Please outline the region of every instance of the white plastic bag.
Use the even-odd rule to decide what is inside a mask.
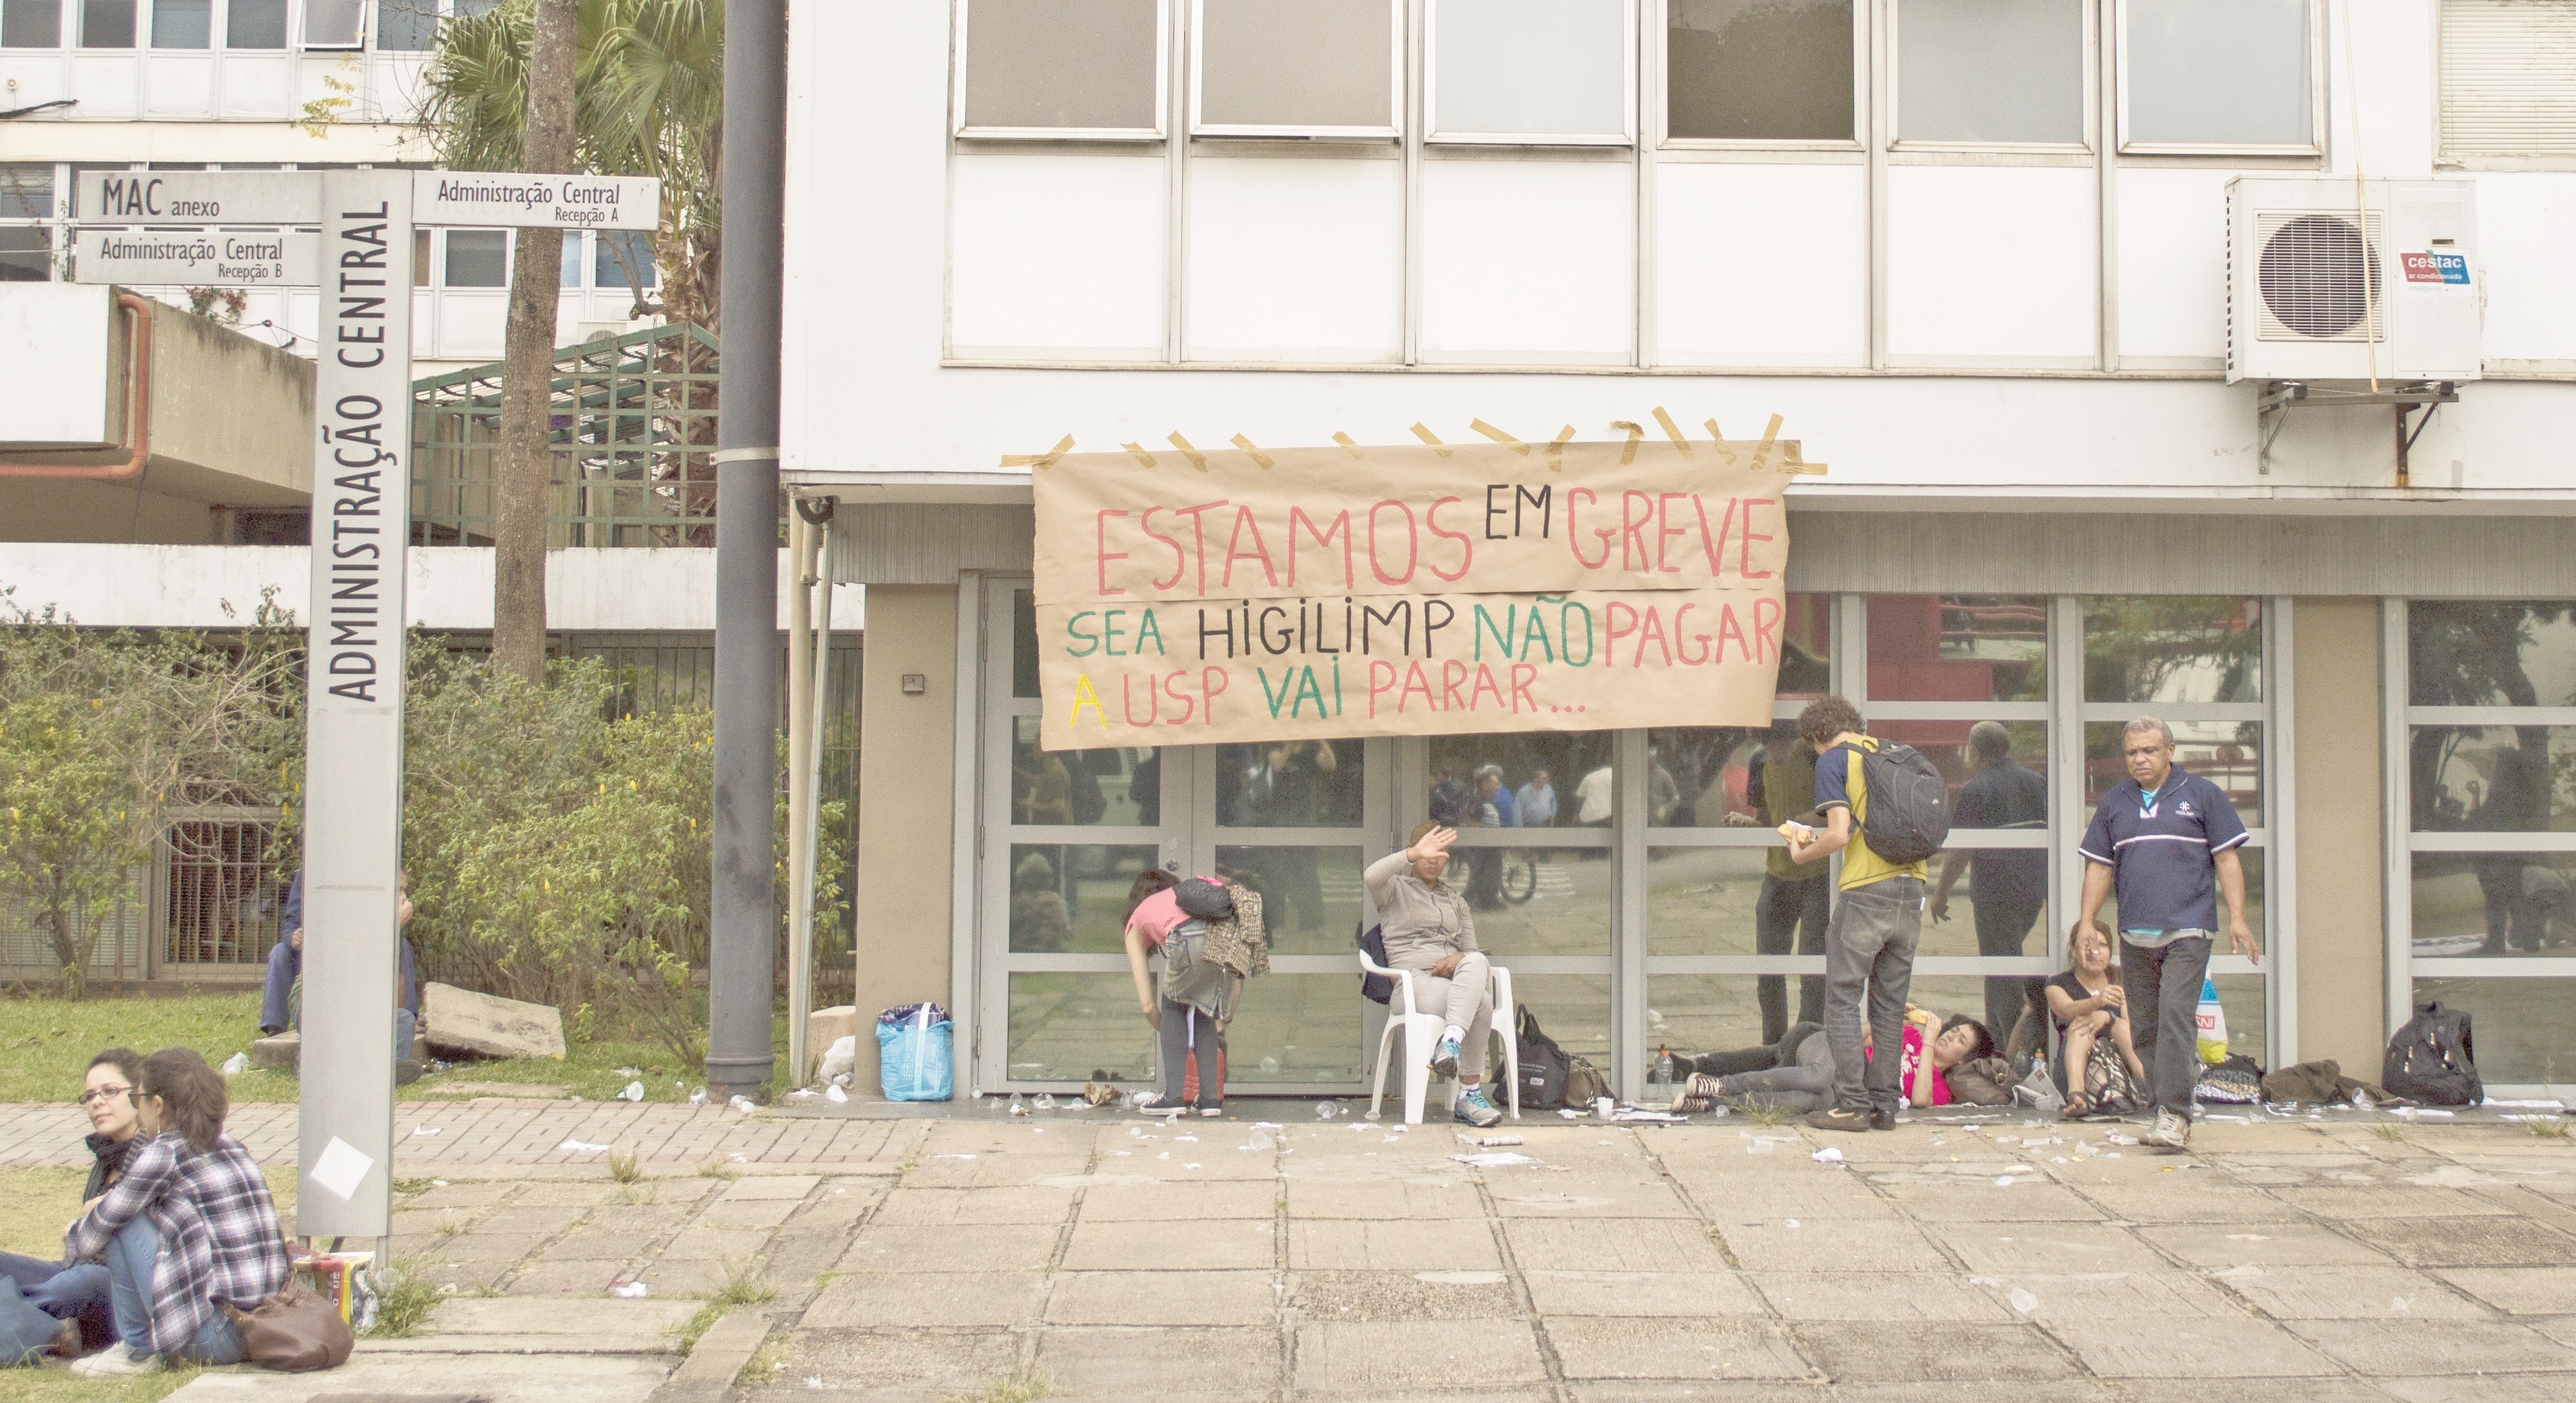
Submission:
[[[830,1083],[853,1072],[857,1042],[854,1035],[840,1037],[834,1041],[824,1055],[819,1070],[819,1079]]]

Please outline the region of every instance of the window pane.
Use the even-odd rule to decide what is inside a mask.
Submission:
[[[1822,980],[1764,976],[1655,975],[1648,979],[1647,1053],[1650,1059],[1664,1051],[1690,1056],[1767,1046],[1778,1042],[1781,1032],[1768,1030],[1760,991],[1772,985],[1815,985],[1817,1005],[1821,1009]],[[1783,995],[1794,1006],[1796,998]]]
[[[287,16],[287,0],[227,0],[226,47],[239,50],[281,49],[285,47]]]
[[[1095,1071],[1106,1071],[1114,1081],[1139,1085],[1149,1083],[1155,1074],[1156,1034],[1140,1015],[1130,974],[1120,971],[1113,973],[1014,973],[1008,977],[1008,1076],[1019,1081],[1086,1082]],[[961,1097],[968,1088],[963,1077],[957,1090]]]
[[[496,230],[452,230],[446,235],[445,285],[452,288],[498,288],[507,284],[507,232]]]
[[[1898,33],[1898,133],[1901,139],[1920,141],[2023,143],[2077,143],[2083,141],[2083,17],[2077,0],[1902,0]]]
[[[54,216],[53,180],[54,168],[50,163],[0,163],[0,220],[49,219]]]
[[[424,288],[431,285],[431,230],[422,228],[414,230],[412,259],[413,267],[413,286]]]
[[[1726,727],[1664,728],[1649,731],[1649,746],[1654,765],[1671,778],[1677,798],[1652,816],[1653,825],[1676,827],[1770,827],[1812,806],[1812,765],[1797,747],[1794,723],[1782,721],[1765,730]],[[1790,777],[1775,793],[1767,781],[1776,774]],[[1778,819],[1766,815],[1785,804]]]
[[[2576,956],[2576,885],[2576,854],[2562,853],[2412,853],[2412,954],[2418,958],[2486,956]]]
[[[76,163],[70,166],[69,189],[65,196],[68,213],[75,218],[80,217],[81,211],[78,206],[78,192],[87,175],[100,172],[123,172],[133,168],[127,163]]]
[[[561,271],[560,286],[564,288],[577,288],[582,286],[583,253],[584,239],[579,231],[566,230],[561,241]]]
[[[501,0],[452,0],[452,15],[456,18],[471,18],[487,13],[497,7]]]
[[[1611,1066],[1610,1031],[1610,975],[1534,975],[1514,973],[1514,1000],[1528,1011],[1568,1055],[1583,1057],[1607,1075]],[[1488,1072],[1498,1071],[1499,1063],[1489,1056]]]
[[[0,226],[0,282],[42,282],[51,280],[50,231],[41,227],[21,226]]]
[[[969,127],[1009,128],[1152,129],[1155,125],[1155,77],[1159,61],[1155,0],[972,0],[967,12],[965,115]]]
[[[2176,744],[2175,765],[2216,784],[2225,793],[2248,828],[2262,824],[2262,722],[2167,722]],[[2086,724],[2086,815],[2090,814],[2105,793],[2128,778],[2123,750],[2124,722],[2103,722]]]
[[[1217,747],[1215,780],[1218,822],[1227,827],[1355,827],[1362,822],[1364,759],[1362,742],[1355,740],[1230,744]]]
[[[1822,953],[1822,916],[1804,943],[1814,948],[1801,952],[1799,922],[1808,883],[1771,879],[1766,870],[1768,852],[1763,848],[1650,847],[1647,871],[1647,930],[1650,955],[1697,956]]]
[[[395,52],[425,51],[435,47],[438,0],[378,0],[378,27],[375,47],[380,51]]]
[[[2415,705],[2576,706],[2576,606],[2564,601],[2420,601],[2409,604],[2410,702]]]
[[[2105,703],[2200,702],[2260,702],[2261,636],[2260,600],[2227,597],[2094,597],[2084,601],[2086,670],[2085,701]]]
[[[61,46],[61,0],[0,0],[0,47],[17,48],[53,48]]]
[[[1200,116],[1205,125],[1384,128],[1392,125],[1393,26],[1390,0],[1304,0],[1292,6],[1270,0],[1204,0]]]
[[[1479,827],[1608,827],[1612,803],[1612,733],[1521,733],[1430,737],[1428,817],[1435,822],[1464,829]],[[1663,789],[1666,808],[1678,798],[1678,789],[1667,774]]]
[[[1850,140],[1854,138],[1853,29],[1851,0],[1670,0],[1668,27],[1669,133],[1672,137],[1751,140]]]
[[[136,47],[136,0],[81,0],[81,19],[80,42],[83,48],[128,49]]]
[[[2414,727],[2410,758],[2413,831],[2544,832],[2576,829],[2576,727]]]
[[[1014,843],[1010,848],[1009,949],[1021,953],[1122,953],[1127,894],[1138,873],[1160,862],[1156,845],[1079,845]],[[1134,1008],[1132,987],[1125,1006]]]
[[[1363,1056],[1375,1048],[1362,1048],[1362,1000],[1355,996],[1353,976],[1273,974],[1249,983],[1223,1036],[1228,1050],[1226,1081],[1230,1094],[1253,1094],[1252,1087],[1285,1083],[1336,1083],[1361,1087]],[[1123,1010],[1139,1027],[1131,985]],[[1488,1067],[1498,1066],[1499,1052],[1489,1052]],[[1335,953],[1348,948],[1348,932]]]
[[[1011,823],[1028,825],[1086,825],[1142,826],[1159,820],[1157,751],[1150,748],[1115,747],[1089,750],[1047,751],[1040,749],[1042,717],[1015,717]]]
[[[1903,595],[1871,597],[1867,602],[1869,675],[1867,695],[1871,701],[2044,701],[2047,695],[2045,665],[2049,602],[2042,596],[1961,596]]]
[[[153,49],[208,49],[211,45],[211,0],[153,0],[151,42]]]
[[[2576,1066],[2576,978],[2492,978],[2484,979],[2416,979],[2411,983],[2416,1006],[2432,1001],[2469,1013],[2474,1021],[2476,1065],[2482,1081],[2491,1088],[2504,1085],[2541,1085],[2562,1096]]]
[[[2125,140],[2137,143],[2306,146],[2313,142],[2313,111],[2310,0],[2130,0],[2126,60],[2128,123]]]
[[[304,40],[308,44],[318,46],[354,46],[358,41],[363,0],[305,0]]]
[[[1618,134],[1626,132],[1626,71],[1628,47],[1624,0],[1445,0],[1436,11],[1435,75],[1437,104],[1434,130],[1459,133]]]
[[[628,269],[643,280],[643,286],[649,290],[658,284],[654,245],[650,235],[637,231],[599,233],[594,240],[594,288],[629,288]]]
[[[1216,850],[1217,875],[1259,891],[1263,897],[1265,926],[1273,953],[1348,955],[1363,921],[1362,878],[1365,862],[1361,846],[1221,846]]]

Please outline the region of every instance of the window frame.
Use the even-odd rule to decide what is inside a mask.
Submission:
[[[1391,38],[1387,95],[1389,120],[1385,126],[1370,126],[1209,123],[1202,117],[1205,71],[1203,49],[1206,30],[1204,11],[1206,0],[1191,0],[1188,35],[1188,134],[1195,138],[1300,138],[1330,141],[1401,141],[1408,96],[1407,69],[1410,46],[1407,33],[1409,5],[1403,0],[1377,0],[1386,8]]]
[[[2092,155],[2099,140],[2100,87],[2100,34],[2098,5],[2074,0],[2079,16],[2078,52],[2075,59],[2079,69],[2079,137],[2071,142],[2033,141],[1978,141],[1939,139],[1910,139],[1903,137],[1903,112],[1901,81],[1903,59],[1902,12],[1906,0],[1886,0],[1886,103],[1888,111],[1888,150],[1906,153],[1953,152]]]
[[[1467,146],[1554,146],[1626,148],[1637,145],[1641,124],[1640,0],[1623,0],[1623,129],[1617,133],[1496,133],[1444,129],[1439,119],[1438,84],[1440,46],[1438,24],[1441,7],[1452,0],[1426,0],[1423,38],[1422,91],[1424,140],[1427,144]]]
[[[290,50],[296,52],[352,53],[365,51],[370,44],[372,7],[364,0],[358,0],[352,37],[347,42],[335,39],[317,40],[312,35],[311,27],[314,15],[313,0],[295,0],[290,17]]]
[[[1654,145],[1660,151],[1867,153],[1870,145],[1870,105],[1874,96],[1871,20],[1880,0],[1852,0],[1853,137],[1847,140],[1827,139],[1675,137],[1670,130],[1671,80],[1669,66],[1670,0],[1659,0],[1654,23],[1644,38],[1641,67],[1651,66],[1656,76],[1652,89]]]
[[[2131,138],[2130,96],[2132,92],[2131,47],[2128,41],[2132,0],[2116,0],[2114,51],[2117,87],[2106,116],[2117,123],[2115,150],[2119,155],[2322,157],[2325,153],[2324,135],[2329,121],[2328,92],[2329,71],[2324,6],[2320,0],[2305,0],[2308,13],[2309,103],[2310,139],[2306,144],[2142,142]],[[2434,104],[2434,121],[2439,122],[2438,92]]]
[[[1172,0],[1155,0],[1156,28],[1152,126],[1144,128],[1108,127],[1036,127],[970,126],[966,117],[970,56],[968,49],[969,9],[975,0],[956,0],[952,13],[950,135],[960,140],[1151,143],[1166,140],[1170,103]]]
[[[216,41],[213,46],[216,53],[237,53],[247,56],[278,56],[292,53],[296,46],[295,30],[298,11],[294,0],[280,0],[282,25],[281,42],[276,47],[242,47],[235,44],[231,28],[234,0],[222,0],[217,9]]]

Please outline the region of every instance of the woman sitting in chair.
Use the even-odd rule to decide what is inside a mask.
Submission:
[[[1363,879],[1380,914],[1388,967],[1409,972],[1416,1009],[1442,1015],[1445,1025],[1430,1066],[1435,1075],[1455,1078],[1462,1088],[1454,1116],[1479,1129],[1497,1124],[1503,1117],[1481,1086],[1493,1013],[1490,961],[1478,950],[1467,902],[1459,892],[1440,883],[1457,831],[1427,822],[1413,828],[1406,849],[1369,865]]]

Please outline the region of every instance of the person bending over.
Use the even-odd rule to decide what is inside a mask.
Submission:
[[[1457,831],[1427,822],[1413,828],[1406,848],[1370,864],[1363,875],[1366,887],[1379,912],[1388,967],[1409,972],[1416,1009],[1439,1014],[1445,1022],[1430,1068],[1436,1074],[1457,1079],[1461,1089],[1455,1118],[1481,1129],[1502,1119],[1482,1085],[1493,1011],[1490,963],[1477,946],[1467,901],[1441,881]]]
[[[285,1286],[290,1262],[264,1179],[246,1148],[222,1131],[229,1104],[223,1079],[192,1049],[168,1047],[147,1057],[132,1097],[144,1142],[130,1153],[118,1181],[71,1224],[65,1240],[73,1257],[105,1264],[110,1276],[112,1310],[122,1345],[74,1363],[73,1372],[90,1378],[150,1373],[165,1356],[211,1366],[240,1362],[246,1353],[240,1332],[220,1308],[225,1303],[245,1310]]]

